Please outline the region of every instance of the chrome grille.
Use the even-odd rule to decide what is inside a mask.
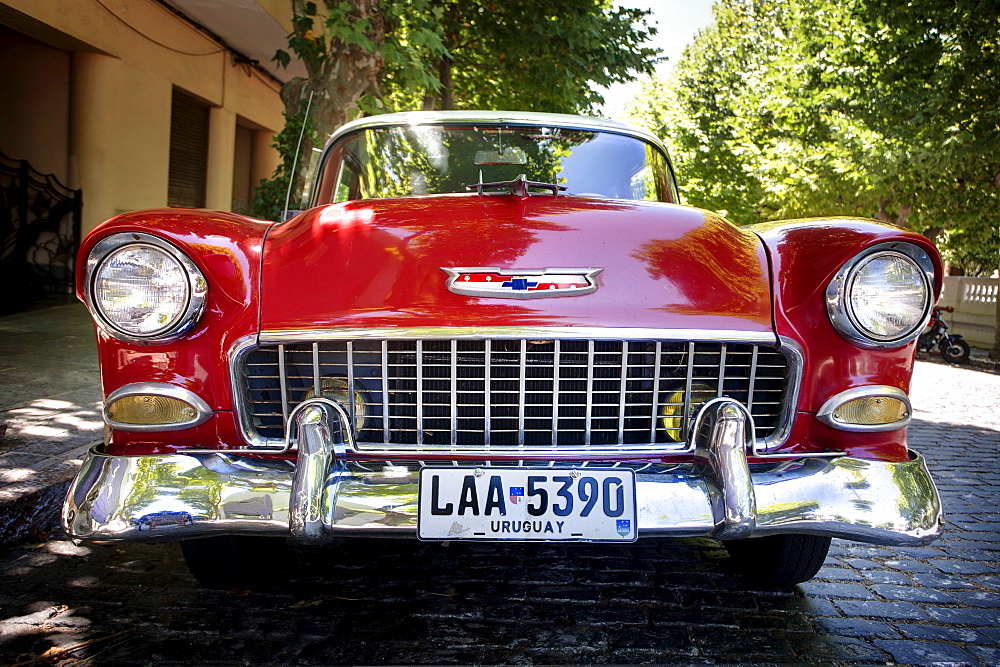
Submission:
[[[794,380],[789,360],[777,349],[744,343],[639,340],[479,339],[361,339],[264,345],[240,355],[236,371],[243,398],[242,417],[254,441],[280,442],[288,415],[298,403],[323,391],[325,378],[339,378],[340,387],[353,386],[357,392],[340,391],[339,399],[353,418],[358,448],[406,451],[444,449],[464,451],[643,446],[656,445],[663,449],[684,448],[683,437],[697,400],[713,395],[730,397],[746,405],[754,416],[757,439],[772,438],[783,420],[783,406]],[[665,413],[676,417],[667,423],[661,418]]]

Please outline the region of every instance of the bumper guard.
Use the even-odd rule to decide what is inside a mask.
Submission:
[[[92,449],[70,488],[63,510],[63,526],[70,537],[87,540],[177,540],[216,534],[289,535],[301,542],[319,542],[350,533],[415,536],[417,520],[417,478],[422,462],[403,464],[372,460],[348,460],[346,453],[354,448],[344,408],[327,399],[317,398],[302,403],[292,415],[288,442],[298,444],[297,462],[275,461],[223,453],[184,453],[138,456],[108,456],[98,447]],[[753,447],[752,420],[743,405],[721,397],[702,405],[693,425],[694,463],[683,465],[650,464],[635,471],[640,536],[709,536],[725,540],[784,533],[825,535],[884,545],[919,545],[933,541],[942,531],[941,500],[921,456],[905,462],[882,462],[842,456],[831,458],[806,457],[748,465],[746,454]],[[583,467],[589,463],[530,463],[542,467]]]

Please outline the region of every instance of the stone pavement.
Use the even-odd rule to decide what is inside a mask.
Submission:
[[[888,548],[837,540],[819,577],[788,592],[759,591],[726,572],[726,552],[710,539],[641,541],[634,545],[441,545],[402,540],[357,540],[313,550],[298,550],[292,567],[275,566],[274,581],[255,592],[201,590],[186,571],[177,544],[75,545],[57,536],[0,551],[0,665],[21,661],[52,662],[258,664],[651,663],[1000,664],[1000,376],[934,363],[919,362],[913,384],[914,421],[910,429],[910,443],[927,457],[945,503],[946,533],[939,541],[921,548]]]
[[[51,297],[30,310],[0,317],[0,431],[6,431],[0,439],[0,545],[13,543],[51,525],[69,481],[81,463],[80,458],[90,446],[102,441],[103,427],[100,408],[102,398],[93,327],[89,314],[78,300],[68,297]]]

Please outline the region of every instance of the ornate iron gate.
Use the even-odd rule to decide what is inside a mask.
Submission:
[[[72,294],[75,260],[80,238],[81,191],[68,188],[52,175],[42,174],[31,167],[26,160],[14,160],[0,152],[0,312],[11,312],[22,309],[44,293]]]

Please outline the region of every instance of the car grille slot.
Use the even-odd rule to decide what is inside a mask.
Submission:
[[[689,420],[701,402],[715,396],[728,396],[746,405],[753,416],[758,440],[773,436],[781,424],[784,403],[793,380],[788,359],[774,348],[741,343],[636,340],[424,339],[359,339],[258,346],[241,357],[244,420],[256,439],[274,442],[283,439],[285,421],[295,406],[319,392],[342,403],[351,416],[359,449],[489,451],[662,445],[663,449],[683,448]]]

